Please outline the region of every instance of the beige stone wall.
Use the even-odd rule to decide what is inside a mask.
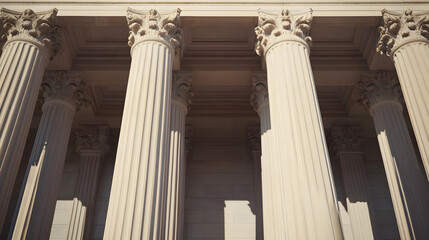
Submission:
[[[255,196],[253,174],[253,163],[250,155],[248,146],[244,144],[238,145],[208,146],[196,146],[187,164],[186,187],[185,224],[185,239],[255,239]]]

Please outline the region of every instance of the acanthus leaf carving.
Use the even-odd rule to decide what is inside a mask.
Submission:
[[[30,9],[25,10],[22,12],[13,11],[5,8],[0,8],[0,21],[6,32],[2,35],[0,40],[2,44],[6,44],[11,41],[20,39],[29,41],[44,47],[48,50],[51,59],[61,51],[60,38],[59,34],[60,30],[59,26],[55,24],[55,20],[58,10],[54,9],[47,11],[37,13]]]
[[[264,106],[267,104],[269,104],[268,91],[267,81],[267,77],[266,73],[260,72],[253,72],[252,75],[252,92],[250,98],[250,103],[253,107],[255,111],[259,113],[259,111],[260,107]]]
[[[187,109],[188,111],[192,103],[192,98],[194,94],[192,90],[192,74],[189,72],[177,71],[173,71],[173,76],[172,81],[173,85],[172,94],[172,101],[181,105]]]
[[[357,101],[366,108],[369,109],[374,105],[384,101],[394,102],[400,105],[403,100],[403,97],[401,89],[398,78],[395,72],[386,72],[382,71],[378,72],[376,71],[374,72],[367,72],[362,75],[362,79],[358,82],[357,86],[361,89],[360,97]]]
[[[101,151],[102,153],[106,153],[110,150],[111,131],[108,125],[87,125],[85,126],[81,126],[75,131],[76,141],[76,150],[79,154],[83,150],[94,150]]]
[[[78,110],[81,106],[89,104],[89,99],[85,91],[86,83],[82,80],[82,76],[79,72],[71,71],[46,71],[41,86],[41,93],[44,103],[54,99],[57,99],[65,101],[69,103]]]
[[[356,126],[346,125],[335,125],[331,128],[330,135],[330,139],[329,144],[331,153],[336,154],[339,152],[363,152],[362,146],[364,139],[364,130]]]
[[[312,19],[312,9],[305,13],[301,14],[292,15],[289,10],[283,9],[279,15],[270,14],[259,11],[258,25],[255,29],[255,33],[257,37],[257,41],[255,49],[258,55],[263,56],[271,46],[281,41],[293,39],[298,40],[309,46],[311,45],[312,40],[310,36],[310,30]]]
[[[182,47],[182,42],[183,34],[182,32],[180,14],[181,10],[177,9],[171,13],[161,15],[157,10],[153,9],[146,12],[128,8],[126,17],[130,31],[129,32],[128,45],[131,47],[140,41],[153,40],[161,41],[171,46],[175,50],[176,54],[179,53]]]
[[[420,40],[427,41],[429,36],[429,12],[423,12],[418,14],[414,14],[412,10],[407,10],[401,13],[389,11],[383,8],[382,12],[383,18],[383,24],[379,28],[380,37],[377,46],[377,50],[381,55],[385,54],[390,57],[399,47],[405,44],[416,40]]]

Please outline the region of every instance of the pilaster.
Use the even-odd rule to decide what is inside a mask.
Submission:
[[[38,92],[45,68],[49,59],[53,57],[59,50],[59,42],[58,27],[55,23],[57,9],[36,13],[29,9],[22,12],[18,12],[2,8],[0,10],[0,21],[6,32],[2,35],[0,40],[3,46],[0,62],[0,155],[0,209],[4,209],[0,213],[0,229],[2,228],[17,173],[22,155],[24,145],[29,129],[35,106]]]
[[[146,12],[128,9],[126,18],[130,29],[129,43],[132,57],[122,122],[121,127],[107,217],[104,235],[104,239],[164,239],[166,207],[165,200],[167,196],[166,187],[170,139],[172,72],[172,63],[175,53],[180,51],[182,35],[180,24],[180,9],[168,14],[161,14],[155,9]]]
[[[170,146],[168,168],[167,185],[166,220],[165,239],[174,240],[183,239],[183,226],[182,222],[184,219],[184,205],[185,183],[186,170],[185,141],[185,117],[192,103],[191,100],[193,94],[191,90],[192,82],[192,77],[191,73],[175,71],[173,74],[173,80],[171,112],[171,127]]]
[[[275,222],[279,225],[273,229],[273,239],[338,239],[342,238],[332,174],[325,139],[309,56],[309,45],[312,39],[309,35],[312,18],[312,10],[299,14],[292,14],[287,10],[282,10],[280,14],[274,15],[260,11],[258,25],[255,30],[257,37],[256,51],[259,55],[264,56],[267,64],[268,86],[268,93],[270,97],[270,116],[273,142],[270,151],[273,155],[268,156],[276,161],[276,165],[272,167],[272,182],[276,187],[272,192],[273,196],[281,205],[275,205]]]
[[[80,156],[80,163],[78,176],[73,203],[72,212],[68,232],[68,239],[90,239],[90,232],[92,227],[92,223],[94,208],[99,181],[101,164],[105,154],[109,151],[110,129],[107,125],[89,125],[85,126],[81,126],[75,131],[77,152]]]
[[[16,210],[17,215],[15,227],[13,231],[12,239],[48,239],[50,232],[62,173],[73,119],[77,109],[87,102],[84,92],[84,84],[80,74],[75,72],[54,71],[56,72],[46,72],[41,88],[44,101],[42,109],[43,113],[41,119],[24,181],[22,192]]]
[[[392,200],[396,218],[401,239],[424,239],[429,237],[429,230],[425,225],[425,219],[429,214],[429,209],[427,203],[429,200],[429,188],[428,183],[421,171],[416,156],[404,118],[402,111],[401,98],[401,93],[398,80],[394,72],[367,72],[359,83],[362,90],[361,94],[362,98],[360,101],[370,112],[373,118],[382,156]]]
[[[368,202],[367,183],[364,166],[362,145],[363,141],[363,130],[355,126],[345,125],[334,125],[331,130],[331,138],[330,144],[332,152],[338,159],[340,163],[344,186],[345,190],[347,211],[350,219],[353,235],[353,239],[358,240],[374,239],[374,233],[371,220],[371,213]]]
[[[383,23],[380,29],[380,39],[378,43],[377,51],[381,54],[385,54],[391,57],[395,66],[414,131],[428,179],[429,179],[429,108],[427,103],[429,102],[429,89],[428,85],[429,79],[429,21],[429,11],[416,13],[411,10],[407,10],[401,13],[383,10]]]

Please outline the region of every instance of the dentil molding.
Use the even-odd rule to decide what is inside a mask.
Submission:
[[[129,32],[128,45],[132,47],[143,41],[159,41],[171,47],[177,55],[179,53],[182,47],[182,42],[183,36],[180,16],[181,10],[177,9],[170,13],[161,15],[157,10],[153,9],[146,11],[140,11],[128,7],[126,19],[130,30]]]
[[[3,8],[0,8],[0,21],[3,27],[7,31],[1,37],[0,42],[6,46],[9,43],[13,41],[27,41],[32,43],[47,50],[51,59],[61,50],[59,31],[60,31],[59,26],[55,24],[55,20],[58,10],[54,9],[37,13],[30,9],[20,12],[15,11]]]
[[[289,10],[283,9],[280,14],[276,15],[264,12],[260,10],[258,12],[258,25],[255,29],[255,33],[257,37],[257,41],[255,49],[257,54],[261,56],[267,53],[270,48],[278,42],[287,41],[298,41],[307,46],[311,45],[312,40],[310,36],[310,29],[313,17],[311,8],[308,12],[292,15]]]
[[[429,11],[414,14],[412,10],[407,10],[401,13],[390,11],[384,9],[382,10],[383,20],[383,24],[379,28],[380,36],[376,51],[383,55],[392,56],[395,51],[405,44],[416,41],[423,41],[428,42],[429,32]]]
[[[46,71],[41,86],[41,94],[45,103],[55,100],[65,101],[77,110],[82,106],[88,104],[89,99],[85,92],[86,85],[82,79],[82,75],[78,72],[72,71]]]

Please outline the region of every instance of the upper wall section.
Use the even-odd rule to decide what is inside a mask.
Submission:
[[[128,0],[126,2],[114,0],[93,0],[89,1],[83,0],[5,0],[0,2],[0,6],[15,10],[22,10],[30,8],[36,11],[40,11],[55,7],[59,9],[58,16],[124,16],[128,7],[139,9],[148,9],[155,8],[160,11],[170,11],[176,8],[182,9],[181,16],[217,16],[221,17],[232,16],[248,16],[252,17],[257,16],[257,10],[261,8],[265,11],[273,11],[278,12],[279,7],[288,9],[292,11],[300,11],[310,8],[314,9],[313,16],[381,16],[381,10],[385,8],[390,10],[401,11],[408,9],[419,10],[429,10],[429,1],[425,0],[395,0],[391,1],[381,0],[342,1],[336,0],[295,0],[291,1],[273,0],[184,0],[177,1],[167,0],[146,1]]]

